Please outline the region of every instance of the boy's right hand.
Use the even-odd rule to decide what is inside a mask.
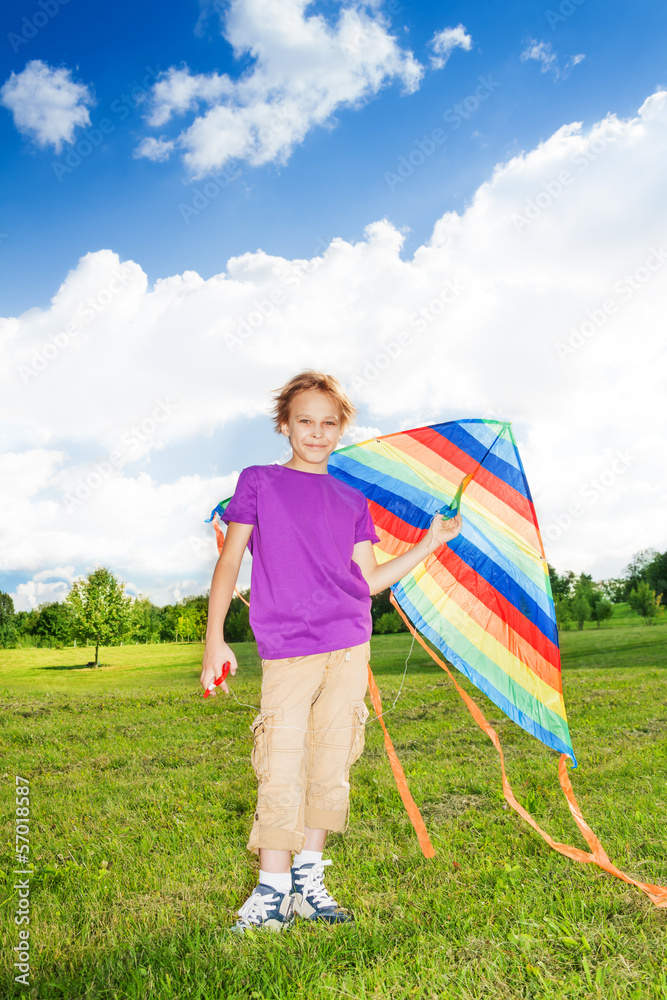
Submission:
[[[229,673],[233,676],[237,671],[237,660],[231,648],[223,642],[213,644],[207,643],[203,658],[200,680],[206,694],[207,690],[213,697],[216,693],[215,680],[220,678],[223,674],[223,666],[229,662]],[[219,686],[227,694],[231,693],[229,689],[224,679]]]

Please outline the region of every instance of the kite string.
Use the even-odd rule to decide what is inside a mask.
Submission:
[[[366,725],[379,720],[385,716],[393,712],[400,696],[406,679],[409,661],[413,651],[416,637],[413,631],[410,647],[405,662],[404,670],[398,691],[390,708],[383,711],[367,721]],[[423,562],[426,571],[432,555],[435,558],[435,551],[432,550],[435,539],[434,535],[432,535],[427,547],[427,551]]]

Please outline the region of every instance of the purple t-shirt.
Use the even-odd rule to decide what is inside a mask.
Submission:
[[[250,467],[242,471],[234,494],[223,515],[223,521],[255,525],[248,544],[253,557],[251,582],[250,623],[257,640],[259,654],[265,660],[332,651],[358,645],[370,639],[372,627],[369,587],[358,566],[352,559],[354,545],[363,540],[378,541],[364,494],[328,474],[308,473],[278,465]]]

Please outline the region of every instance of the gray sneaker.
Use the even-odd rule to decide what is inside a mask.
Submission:
[[[263,928],[275,931],[284,931],[294,922],[294,905],[292,893],[279,893],[270,886],[259,884],[254,890],[238,912],[239,920],[231,929],[236,932],[243,933],[247,930],[257,928]]]
[[[323,883],[324,867],[332,864],[331,859],[291,868],[295,914],[303,919],[312,920],[321,920],[330,923],[339,923],[350,922],[354,920],[353,914],[348,910],[340,906],[337,902],[326,890]]]

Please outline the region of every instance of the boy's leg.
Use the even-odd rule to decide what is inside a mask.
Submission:
[[[368,711],[364,700],[367,689],[370,644],[366,643],[346,650],[340,650],[330,655],[321,689],[313,703],[311,721],[307,737],[305,823],[309,829],[342,832],[346,829],[349,809],[349,770],[363,750]]]
[[[368,713],[364,701],[367,685],[367,668],[370,648],[367,644],[332,653],[328,662],[324,683],[313,705],[307,742],[306,771],[306,849],[294,862],[292,873],[296,914],[307,919],[339,923],[353,920],[352,914],[340,906],[324,887],[323,879],[325,867],[333,862],[320,858],[328,829],[345,831],[349,806],[349,769],[361,753],[364,742],[364,726]]]
[[[312,703],[324,681],[328,654],[263,662],[261,709],[252,726],[255,740],[251,759],[258,779],[258,798],[254,822],[248,842],[248,849],[257,853],[262,852],[261,863],[264,871],[289,871],[289,853],[302,850],[305,840],[305,766],[306,740]]]

